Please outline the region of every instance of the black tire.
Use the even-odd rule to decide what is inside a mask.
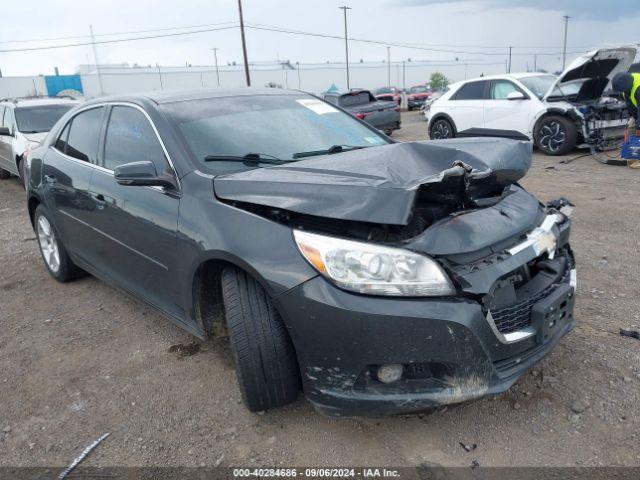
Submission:
[[[1,168],[0,169],[0,179],[7,179],[11,177],[11,173],[8,171]]]
[[[388,129],[384,131],[385,135],[390,136],[391,136],[393,131],[392,129]]]
[[[441,118],[435,121],[431,126],[429,133],[430,139],[433,140],[446,139],[455,137],[455,131],[452,124],[447,119]]]
[[[45,266],[53,278],[62,283],[65,283],[87,274],[74,264],[70,258],[64,246],[47,210],[43,205],[39,205],[36,209],[34,215],[34,226],[36,233],[38,246]],[[53,233],[55,242],[57,246],[59,258],[59,266],[56,270],[51,267],[46,258],[42,245],[38,224],[40,217],[44,217],[47,221]]]
[[[247,408],[254,413],[283,406],[295,401],[300,392],[300,377],[295,350],[281,318],[266,291],[252,278],[238,269],[229,267],[222,271],[222,293],[229,336],[236,367],[236,373],[243,400]]]
[[[413,110],[413,107],[409,106],[408,105],[407,109],[409,112]]]
[[[549,115],[540,120],[537,125],[534,134],[535,144],[538,149],[546,155],[553,156],[564,155],[568,153],[575,147],[577,139],[577,131],[576,127],[572,121],[566,117],[555,115]]]

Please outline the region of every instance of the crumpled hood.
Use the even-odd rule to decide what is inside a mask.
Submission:
[[[408,225],[419,186],[440,181],[451,176],[466,175],[469,182],[488,182],[505,186],[514,183],[525,175],[531,165],[532,149],[530,142],[501,139],[470,138],[419,142],[398,143],[312,158],[292,163],[219,176],[214,179],[214,190],[217,198],[272,207],[304,214],[337,219],[396,225]]]
[[[576,81],[592,79],[593,84],[589,96],[593,98],[600,97],[615,74],[619,72],[627,71],[633,62],[637,51],[635,47],[630,46],[626,47],[604,48],[591,51],[581,55],[569,64],[543,98],[545,99],[551,95],[558,86],[561,90],[564,85]]]

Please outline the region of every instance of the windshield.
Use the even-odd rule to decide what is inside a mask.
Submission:
[[[394,89],[390,87],[380,87],[382,88],[378,88],[375,92],[376,95],[381,94],[395,93],[394,92],[395,89]]]
[[[526,86],[530,91],[540,99],[542,99],[556,81],[557,77],[550,75],[544,75],[542,76],[535,76],[520,78],[520,82]]]
[[[412,93],[426,93],[429,91],[426,86],[413,86],[415,87],[411,87],[409,92]]]
[[[35,133],[48,132],[59,119],[69,110],[76,105],[72,104],[64,105],[45,105],[30,107],[15,108],[15,112],[16,122],[18,130],[23,133]]]
[[[213,163],[204,159],[213,157],[242,157],[252,153],[281,160],[295,160],[295,154],[329,149],[336,145],[346,145],[356,147],[364,147],[387,144],[384,137],[363,125],[350,115],[339,110],[326,102],[304,94],[290,95],[263,95],[228,97],[184,101],[166,104],[161,107],[171,117],[196,159],[208,170],[228,171],[261,166],[256,162],[246,166],[236,161],[226,161],[221,158]]]

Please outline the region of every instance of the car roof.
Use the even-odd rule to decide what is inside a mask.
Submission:
[[[41,98],[12,98],[4,99],[0,100],[0,103],[4,104],[13,105],[16,107],[28,107],[33,106],[56,105],[75,105],[81,102],[75,99],[67,98],[53,98],[43,97]]]
[[[271,88],[264,88],[246,87],[244,88],[224,88],[208,89],[186,90],[173,90],[142,92],[137,94],[117,95],[96,98],[91,100],[89,104],[106,102],[131,101],[137,102],[144,101],[150,101],[157,104],[164,104],[184,101],[199,100],[204,100],[214,98],[265,95],[277,96],[288,95],[286,96],[306,94],[305,92],[294,90]]]
[[[475,81],[479,81],[501,79],[514,79],[519,80],[523,78],[533,77],[552,76],[556,76],[550,73],[528,72],[521,72],[517,73],[509,73],[492,75],[480,77],[473,78],[457,82],[452,85],[457,85],[471,82]]]

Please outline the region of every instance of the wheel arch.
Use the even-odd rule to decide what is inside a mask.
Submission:
[[[221,280],[223,268],[232,267],[241,270],[261,285],[273,300],[278,292],[250,265],[240,258],[236,257],[225,252],[213,252],[203,254],[191,269],[189,278],[191,279],[189,292],[191,309],[191,315],[206,337],[224,336],[226,332],[226,325],[224,317],[224,308],[222,300]]]
[[[542,121],[546,118],[550,116],[560,116],[565,117],[574,123],[578,132],[582,132],[579,125],[579,117],[571,114],[571,110],[569,110],[557,107],[550,107],[543,111],[538,114],[534,119],[533,125],[531,131],[533,140],[536,141],[535,135],[538,127]]]
[[[36,195],[35,194],[31,194],[28,199],[27,206],[28,204],[28,211],[32,227],[35,227],[34,223],[35,211],[37,208],[42,202],[40,198]]]

